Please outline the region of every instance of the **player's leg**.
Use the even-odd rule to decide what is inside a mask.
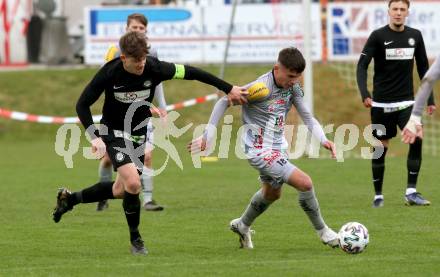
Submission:
[[[308,217],[313,226],[317,233],[323,243],[328,245],[332,247],[337,247],[339,244],[338,238],[336,232],[335,232],[327,226],[322,217],[318,201],[314,191],[312,181],[310,177],[300,169],[296,168],[290,173],[286,182],[291,186],[295,188],[299,191],[299,203],[301,207]]]
[[[384,128],[375,128],[372,133],[373,137],[377,139],[378,143],[373,146],[374,153],[383,153],[380,155],[374,155],[371,163],[373,182],[375,193],[372,206],[376,208],[383,206],[384,202],[384,197],[382,192],[384,175],[385,169],[385,159],[388,148],[389,143],[389,139],[393,137],[397,134],[397,125],[395,113],[385,113],[383,108],[372,107],[371,110],[371,120],[372,124],[382,125]]]
[[[430,201],[426,200],[417,190],[417,182],[421,166],[422,160],[422,141],[420,138],[416,138],[415,142],[409,145],[409,149],[407,159],[407,186],[405,194],[406,205],[410,205],[425,206],[430,205]],[[399,117],[398,122],[400,129],[403,129],[410,117],[412,109],[409,107],[399,112]]]
[[[284,169],[273,165],[280,159],[284,159],[283,153],[276,151],[269,151],[252,157],[248,160],[251,166],[258,170],[260,174],[261,189],[256,192],[252,197],[248,205],[240,218],[236,218],[230,222],[230,229],[239,235],[241,247],[250,249],[254,247],[251,238],[252,231],[250,227],[256,218],[262,214],[270,205],[280,197],[282,184],[285,183],[281,177],[283,170]]]
[[[372,162],[372,172],[373,182],[375,193],[372,206],[376,208],[382,207],[384,204],[384,198],[382,190],[383,186],[383,182],[385,169],[385,159],[389,144],[389,140],[385,139],[378,141],[380,142],[373,146],[373,151],[376,153],[383,153],[377,157],[373,157]]]
[[[107,152],[106,152],[103,158],[100,160],[98,169],[99,181],[102,182],[108,182],[112,180],[112,176],[113,170],[112,164]],[[103,210],[108,208],[108,201],[104,200],[97,203],[97,207],[96,210],[99,211],[103,211]]]
[[[131,245],[132,243],[131,252],[134,254],[148,254],[138,229],[140,221],[140,209],[141,205],[140,202],[139,195],[141,188],[140,180],[139,176],[138,171],[134,163],[129,163],[121,166],[117,169],[118,173],[118,177],[123,185],[124,190],[123,195],[123,201],[122,205],[124,210],[128,226],[129,226],[130,239]]]
[[[144,210],[149,211],[161,211],[165,208],[158,204],[153,198],[153,176],[151,176],[152,162],[152,146],[147,144],[145,153],[144,164],[146,168],[150,169],[150,172],[142,172],[141,177],[142,190],[143,200],[143,206]]]
[[[115,198],[113,194],[113,187],[114,183],[112,181],[108,182],[99,182],[89,187],[77,192],[71,192],[65,188],[60,188],[58,192],[57,199],[57,203],[55,208],[53,212],[53,219],[56,223],[60,221],[63,214],[73,209],[74,206],[80,203],[92,203]]]
[[[153,198],[153,187],[152,164],[152,151],[154,147],[153,145],[154,139],[154,129],[153,124],[151,119],[147,126],[147,140],[145,148],[145,153],[144,164],[146,168],[150,169],[149,172],[142,172],[141,179],[142,190],[143,198],[143,206],[144,210],[149,211],[161,211],[165,208],[157,203]]]
[[[262,181],[262,185],[261,189],[256,192],[252,197],[248,205],[243,213],[240,218],[233,219],[230,223],[231,230],[239,235],[239,240],[241,248],[252,249],[253,247],[251,236],[253,232],[250,227],[257,217],[261,215],[270,205],[280,197],[281,193],[281,186],[274,188],[269,184],[264,182],[271,177],[265,176],[260,176],[260,180]]]

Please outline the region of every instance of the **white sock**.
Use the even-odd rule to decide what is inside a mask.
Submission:
[[[380,199],[384,199],[384,196],[382,195],[375,195],[374,200]]]
[[[112,179],[112,166],[108,167],[103,167],[100,162],[98,170],[99,180],[101,182],[110,182]]]
[[[250,227],[251,226],[246,225],[241,219],[240,217],[240,222],[239,223],[244,231],[247,231],[245,232],[249,231]]]
[[[327,228],[328,230],[328,226],[326,224],[325,227],[319,230],[316,230],[316,232],[317,232],[319,236],[323,236],[322,235],[324,232],[324,230],[325,232]]]
[[[144,204],[152,201],[153,189],[153,181],[152,177],[145,173],[142,173],[141,176],[142,193],[143,197],[143,202]]]
[[[416,192],[416,188],[407,188],[406,191],[406,195],[408,195]]]

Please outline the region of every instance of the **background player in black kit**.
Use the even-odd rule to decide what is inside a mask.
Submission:
[[[86,87],[79,99],[76,107],[78,115],[82,123],[92,138],[92,150],[101,157],[107,152],[117,173],[116,182],[100,182],[88,188],[72,193],[64,187],[60,189],[57,196],[57,203],[53,213],[54,222],[59,222],[63,214],[72,209],[76,204],[98,202],[106,199],[121,198],[130,232],[131,250],[132,254],[148,254],[138,229],[140,218],[140,205],[139,194],[141,187],[139,175],[142,171],[143,165],[144,144],[147,125],[144,121],[151,116],[150,105],[154,96],[155,87],[164,80],[177,79],[197,80],[214,86],[227,93],[230,101],[239,104],[246,102],[244,90],[232,85],[204,71],[194,67],[159,61],[156,57],[148,56],[148,49],[145,35],[137,32],[129,32],[121,37],[119,42],[121,53],[120,57],[113,60],[104,65]],[[105,90],[105,97],[101,124],[105,125],[107,130],[98,132],[93,123],[90,107],[96,101]]]
[[[384,203],[382,189],[385,166],[385,157],[387,152],[389,140],[397,135],[397,125],[401,130],[409,120],[414,99],[413,84],[413,70],[415,58],[420,79],[422,79],[429,66],[421,31],[404,25],[410,4],[409,0],[390,0],[388,4],[389,24],[372,32],[365,45],[358,62],[357,71],[357,81],[364,106],[371,109],[371,120],[373,124],[382,124],[386,128],[373,130],[373,136],[383,143],[373,147],[377,155],[373,156],[372,164],[373,182],[375,190],[375,196],[372,207],[382,207]],[[411,205],[430,205],[429,201],[425,199],[416,190],[416,186],[422,158],[422,142],[419,138],[414,144],[410,145],[407,162],[408,180],[405,196],[406,204]],[[374,61],[373,100],[367,88],[367,71],[372,58]],[[428,113],[432,114],[435,108],[432,94],[428,101]]]

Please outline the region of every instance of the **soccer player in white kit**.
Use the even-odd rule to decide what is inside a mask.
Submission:
[[[440,53],[435,61],[424,76],[422,80],[421,84],[416,95],[415,101],[410,118],[408,122],[402,132],[402,141],[406,143],[414,143],[417,137],[423,138],[423,129],[421,119],[424,107],[427,101],[430,96],[433,89],[434,83],[440,79]]]
[[[242,136],[244,151],[251,166],[260,172],[261,189],[256,192],[241,217],[230,221],[230,229],[238,235],[242,248],[252,249],[253,245],[251,237],[252,231],[250,227],[256,218],[262,214],[274,201],[280,198],[282,185],[286,183],[299,191],[299,204],[307,215],[322,242],[332,247],[337,247],[339,241],[336,233],[326,225],[322,217],[317,199],[315,195],[311,178],[304,172],[288,161],[287,144],[284,134],[285,117],[293,104],[310,131],[318,138],[322,145],[331,152],[335,158],[335,148],[333,142],[327,139],[322,128],[303,103],[303,92],[298,82],[305,67],[305,61],[301,53],[298,49],[292,47],[283,49],[279,53],[278,60],[273,69],[245,87],[249,92],[248,103],[242,105],[242,120],[247,127]],[[228,99],[223,97],[216,103],[203,136],[192,141],[188,146],[188,150],[194,153],[205,150],[215,137],[212,126],[216,126],[228,107]],[[258,99],[251,99],[253,94],[259,94]]]

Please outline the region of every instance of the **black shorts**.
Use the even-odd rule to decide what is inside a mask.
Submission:
[[[143,139],[135,141],[132,139],[127,139],[128,135],[122,136],[115,136],[115,131],[110,129],[108,131],[108,135],[103,135],[102,138],[106,146],[106,150],[109,156],[115,171],[123,165],[130,163],[134,163],[137,169],[139,174],[141,174],[143,169],[144,158],[145,148],[145,136],[143,136]]]
[[[376,124],[383,125],[384,129],[380,128],[378,129],[374,128],[372,133],[374,137],[380,140],[385,140],[393,138],[397,135],[397,125],[402,131],[411,116],[412,106],[409,107],[391,112],[385,112],[384,108],[376,107],[371,107],[371,120],[372,124]]]

